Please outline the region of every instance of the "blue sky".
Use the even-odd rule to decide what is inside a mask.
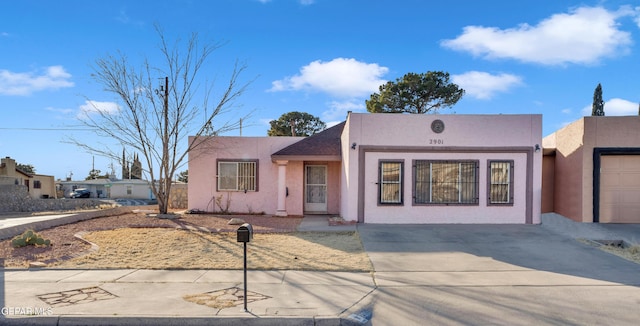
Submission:
[[[219,42],[223,45],[211,55],[202,84],[214,81],[223,86],[237,59],[248,66],[241,76],[241,82],[253,81],[231,112],[219,117],[220,121],[231,121],[252,112],[251,118],[244,123],[243,136],[266,136],[268,121],[293,110],[311,113],[329,124],[344,120],[348,111],[365,112],[365,101],[381,84],[410,72],[445,71],[450,73],[453,81],[466,90],[466,96],[453,108],[442,110],[440,114],[543,114],[543,137],[585,115],[589,115],[594,90],[598,83],[602,84],[606,115],[637,115],[640,96],[640,6],[632,1],[532,1],[526,0],[510,1],[334,0],[86,1],[3,1],[0,7],[0,157],[10,156],[21,163],[34,165],[38,173],[63,178],[73,173],[73,179],[84,179],[92,168],[94,156],[62,141],[71,134],[90,142],[106,142],[79,127],[78,115],[92,102],[117,106],[116,100],[91,78],[95,61],[110,54],[124,53],[133,62],[158,60],[158,38],[153,24],[161,25],[167,39],[185,38],[196,31],[201,41]],[[118,175],[119,163],[95,156],[95,168],[107,172],[112,162]],[[226,135],[239,135],[237,130]]]

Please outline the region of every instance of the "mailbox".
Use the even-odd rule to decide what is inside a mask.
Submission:
[[[244,223],[238,228],[237,233],[237,242],[243,242],[245,243],[250,242],[253,237],[253,232],[252,225],[248,223]]]

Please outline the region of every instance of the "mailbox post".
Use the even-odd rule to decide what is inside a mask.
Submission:
[[[248,311],[247,306],[247,243],[250,242],[253,237],[253,232],[252,225],[248,223],[244,223],[238,228],[237,233],[237,242],[242,242],[244,245],[244,262],[243,266],[244,274],[244,309],[246,313]]]

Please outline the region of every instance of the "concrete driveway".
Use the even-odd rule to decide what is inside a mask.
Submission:
[[[637,325],[640,315],[640,265],[622,259],[548,230],[538,225],[382,225],[358,224],[358,230],[375,269],[376,290],[355,309],[362,315],[372,314],[371,325],[529,325],[533,324],[574,325]]]

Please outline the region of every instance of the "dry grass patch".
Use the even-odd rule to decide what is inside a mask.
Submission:
[[[100,248],[97,252],[59,263],[56,267],[73,268],[130,268],[153,269],[243,269],[243,244],[236,242],[236,232],[209,233],[176,229],[152,228],[123,228],[121,229],[92,232],[84,235],[85,239],[94,243]],[[334,271],[372,271],[372,265],[362,246],[361,240],[356,232],[296,232],[292,233],[256,233],[251,243],[247,243],[247,263],[249,269],[272,270],[311,270]]]
[[[597,241],[584,239],[578,239],[578,241],[584,244],[592,246],[597,248],[608,253],[613,254],[620,257],[633,262],[640,264],[640,245],[629,246],[625,246],[609,245],[601,243]]]
[[[607,245],[602,245],[598,247],[602,250],[613,254],[636,263],[640,263],[640,246],[622,247],[613,246]]]

